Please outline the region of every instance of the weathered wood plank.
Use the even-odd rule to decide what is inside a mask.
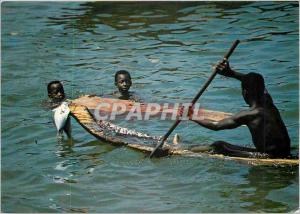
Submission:
[[[91,134],[100,140],[105,141],[113,145],[120,146],[126,146],[133,149],[146,153],[150,153],[154,149],[155,145],[151,144],[140,144],[130,141],[130,138],[127,139],[123,137],[106,135],[104,130],[101,126],[101,121],[97,121],[89,111],[87,107],[88,106],[92,108],[94,104],[89,103],[85,107],[82,102],[77,99],[69,105],[70,110],[72,115],[81,126]],[[163,155],[179,155],[189,157],[193,157],[204,158],[202,157],[237,161],[243,163],[254,165],[288,165],[299,166],[299,159],[273,159],[253,158],[231,157],[218,154],[213,154],[197,152],[194,152],[190,150],[178,147],[172,144],[166,143],[163,148]],[[211,111],[213,115],[216,112]],[[99,100],[97,98],[97,103]],[[91,100],[88,101],[91,102]]]
[[[141,112],[143,115],[147,113],[149,114],[152,113],[151,106],[146,103],[139,103],[127,100],[123,100],[106,98],[101,98],[101,97],[85,95],[76,99],[71,102],[75,104],[86,106],[89,110],[94,112],[96,110],[101,111],[100,116],[104,112],[108,113],[109,112],[114,112],[113,105],[116,104],[124,105],[126,109],[122,115],[126,115],[129,112],[135,110],[132,108],[140,108]],[[214,121],[219,121],[228,117],[232,115],[231,113],[222,112],[218,111],[214,111],[200,108],[197,115],[200,119],[206,119]],[[161,103],[159,111],[155,115],[151,115],[156,117],[161,116],[162,112],[166,112],[166,119],[170,119],[174,113],[176,117],[178,109],[175,105],[169,104],[169,106],[165,106]],[[102,105],[103,103],[108,105]],[[102,107],[99,109],[99,105]]]

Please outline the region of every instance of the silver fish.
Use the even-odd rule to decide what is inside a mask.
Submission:
[[[55,112],[53,116],[55,125],[58,132],[58,136],[62,136],[62,134],[64,127],[65,127],[68,120],[69,115],[70,111],[69,107],[67,102],[62,102],[62,104],[51,111]]]

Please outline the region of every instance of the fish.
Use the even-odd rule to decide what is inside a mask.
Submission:
[[[174,137],[172,142],[173,142],[174,145],[179,145],[177,144],[181,143],[181,137],[176,133]]]
[[[62,102],[59,106],[52,110],[54,113],[53,117],[54,119],[54,123],[58,132],[58,135],[62,135],[63,130],[66,125],[70,112],[70,110],[67,102]]]

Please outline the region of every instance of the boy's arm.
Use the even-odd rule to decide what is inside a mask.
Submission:
[[[220,62],[212,69],[217,70],[218,74],[220,74],[224,76],[234,78],[238,80],[242,81],[242,80],[245,75],[245,74],[240,73],[235,71],[231,69],[228,61],[226,60],[222,62]]]
[[[242,125],[246,125],[250,122],[249,121],[253,120],[256,114],[255,112],[251,111],[242,111],[230,117],[217,122],[215,122],[208,120],[191,120],[193,121],[204,127],[215,131],[227,129],[233,129],[238,127]]]

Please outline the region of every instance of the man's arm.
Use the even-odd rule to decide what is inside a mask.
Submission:
[[[228,61],[226,60],[224,61],[219,63],[215,66],[214,67],[214,68],[212,69],[217,70],[218,74],[220,74],[224,76],[234,78],[238,80],[242,81],[242,80],[245,75],[245,74],[240,73],[235,71],[231,69]]]
[[[256,114],[256,112],[252,111],[242,111],[230,117],[217,122],[215,122],[208,120],[191,120],[193,121],[204,127],[215,131],[227,129],[233,129],[238,127],[242,125],[246,125],[250,122],[249,121],[253,120]]]

